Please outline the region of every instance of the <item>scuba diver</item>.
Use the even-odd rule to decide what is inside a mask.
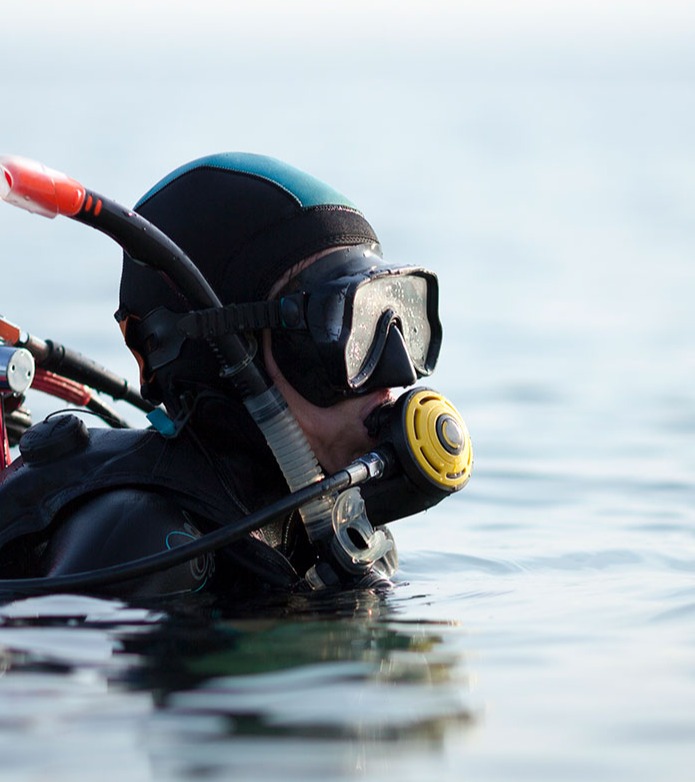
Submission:
[[[27,431],[20,442],[21,457],[0,475],[0,578],[52,578],[108,568],[182,546],[261,510],[297,487],[342,470],[375,448],[394,426],[395,389],[408,388],[434,370],[441,343],[437,276],[424,268],[385,262],[375,231],[349,200],[316,178],[270,157],[228,152],[198,159],[170,173],[141,198],[129,216],[143,218],[183,250],[219,300],[221,306],[201,307],[168,275],[125,249],[116,319],[140,369],[142,396],[155,406],[151,429],[137,430],[88,429],[77,416],[50,417]],[[398,566],[394,541],[385,523],[431,507],[467,481],[472,461],[469,437],[461,421],[437,405],[437,440],[457,459],[456,475],[446,474],[444,491],[397,473],[327,497],[278,518],[214,551],[150,574],[91,590],[127,598],[207,591],[228,596],[249,590],[368,586],[388,579]],[[222,355],[221,345],[230,333],[243,347],[235,360]]]

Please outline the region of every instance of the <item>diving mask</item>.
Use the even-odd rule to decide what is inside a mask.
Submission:
[[[378,245],[359,245],[331,252],[292,278],[276,299],[281,322],[272,332],[273,356],[284,375],[297,391],[314,404],[327,407],[342,398],[355,396],[380,388],[410,386],[420,377],[430,375],[436,365],[443,333],[438,316],[438,285],[436,275],[422,267],[396,266],[386,264],[378,253]]]

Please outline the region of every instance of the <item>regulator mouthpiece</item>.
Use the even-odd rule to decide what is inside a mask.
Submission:
[[[0,156],[0,199],[31,212],[53,219],[58,213],[71,217],[79,212],[85,200],[86,190],[80,183],[64,174],[49,168],[38,162],[17,156]]]
[[[470,436],[464,421],[453,404],[436,391],[429,389],[416,388],[404,394],[392,405],[379,408],[371,414],[365,423],[372,434],[392,449],[399,467],[408,479],[419,489],[427,494],[442,498],[463,488],[469,480],[473,464],[473,451]]]

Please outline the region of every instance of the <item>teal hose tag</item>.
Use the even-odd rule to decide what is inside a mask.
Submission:
[[[169,438],[176,437],[177,431],[174,421],[160,408],[157,408],[146,415],[146,417],[150,422],[153,427],[165,437]]]

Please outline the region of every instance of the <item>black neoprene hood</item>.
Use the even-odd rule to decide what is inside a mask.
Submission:
[[[322,250],[341,245],[379,242],[371,226],[349,200],[319,180],[291,166],[269,157],[242,153],[225,153],[199,159],[177,169],[162,180],[139,201],[134,209],[163,231],[189,255],[224,303],[263,300],[279,277],[295,263]],[[159,305],[183,312],[188,306],[157,273],[135,264],[126,255],[121,282],[121,305],[127,312],[143,317]]]
[[[378,243],[377,236],[365,218],[347,198],[319,180],[274,158],[246,153],[224,153],[201,158],[174,170],[143,196],[134,209],[170,237],[192,259],[224,304],[265,300],[274,283],[294,264],[316,253],[336,246]],[[164,401],[168,408],[176,410],[180,383],[205,387],[219,385],[219,362],[204,341],[185,341],[176,360],[158,370],[155,379],[147,371],[147,353],[154,349],[127,324],[144,318],[159,307],[178,313],[190,310],[188,302],[160,273],[136,263],[126,253],[123,264],[118,319],[126,321],[126,340],[131,348],[144,359],[143,394],[154,402]]]

